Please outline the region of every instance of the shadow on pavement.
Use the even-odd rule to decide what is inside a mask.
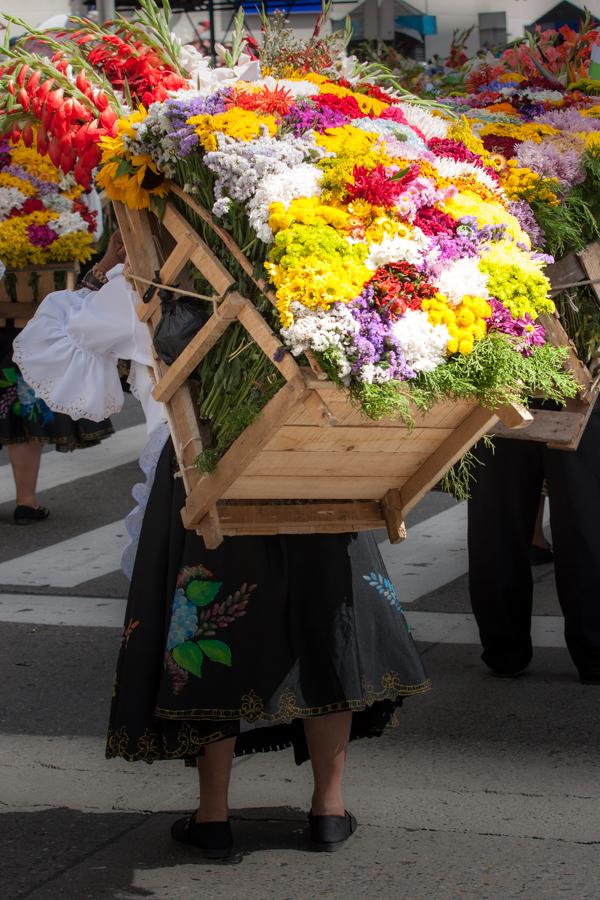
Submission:
[[[171,840],[169,831],[172,821],[186,813],[105,813],[83,812],[61,808],[36,812],[14,812],[0,816],[0,843],[3,848],[2,895],[3,900],[122,900],[144,897],[164,898],[182,877],[191,892],[199,888],[194,882],[204,880],[209,872],[239,863],[256,852],[281,851],[307,852],[306,829],[306,814],[300,810],[284,807],[237,810],[232,813],[236,852],[232,859],[224,863],[205,860],[195,848],[178,845]],[[145,872],[144,881],[152,881],[152,887],[135,886],[136,872]]]

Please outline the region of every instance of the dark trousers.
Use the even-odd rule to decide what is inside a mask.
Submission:
[[[524,668],[532,658],[532,646],[530,633],[533,586],[529,555],[543,480],[548,479],[552,538],[555,556],[555,574],[558,596],[565,621],[565,638],[571,656],[580,673],[600,677],[600,400],[595,406],[577,452],[550,450],[543,444],[528,441],[496,439],[494,453],[479,444],[476,454],[484,465],[478,468],[468,510],[469,583],[472,608],[479,627],[484,662],[496,671],[509,672]]]

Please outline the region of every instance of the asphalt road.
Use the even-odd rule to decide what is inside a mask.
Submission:
[[[135,456],[143,443],[140,414],[132,400],[115,420],[119,433],[85,462],[86,450],[66,459],[52,452],[44,455],[42,501],[53,510],[49,522],[18,529],[9,521],[13,505],[6,455],[0,451],[0,802],[2,900],[115,898],[282,900],[389,898],[396,900],[566,900],[596,900],[600,895],[598,848],[600,841],[600,688],[581,686],[565,649],[551,566],[536,569],[535,659],[528,673],[518,680],[494,680],[482,666],[466,590],[465,509],[444,496],[430,493],[409,519],[409,538],[400,548],[381,547],[434,684],[433,692],[405,701],[400,727],[380,739],[351,747],[346,797],[361,826],[344,850],[333,856],[308,854],[304,840],[305,814],[310,794],[310,772],[295,766],[289,752],[248,757],[235,764],[233,793],[234,825],[240,857],[237,865],[207,865],[169,840],[171,819],[194,808],[197,790],[194,773],[178,763],[134,764],[104,760],[104,735],[127,581],[118,569],[124,534],[122,519],[131,507],[130,488],[140,478]]]

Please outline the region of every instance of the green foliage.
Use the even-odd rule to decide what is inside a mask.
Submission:
[[[222,582],[214,582],[198,579],[194,579],[188,583],[185,592],[188,600],[196,606],[201,607],[210,605],[214,600],[222,586]]]
[[[485,464],[470,449],[461,458],[445,475],[440,482],[440,489],[461,501],[470,499],[470,486],[476,479],[478,467]],[[484,445],[493,451],[495,447],[491,435],[484,435],[481,440]]]
[[[220,640],[213,639],[211,640],[199,640],[197,643],[202,652],[213,662],[221,664],[230,667],[232,664],[232,656],[231,651],[228,645]]]
[[[584,158],[586,177],[585,181],[576,187],[555,206],[539,201],[534,201],[531,205],[538,223],[544,231],[545,238],[544,249],[558,259],[569,252],[582,250],[588,243],[600,238],[600,155],[593,153],[587,153]]]
[[[203,652],[195,642],[191,641],[186,641],[174,647],[172,651],[172,656],[175,662],[183,669],[200,678],[202,677]]]

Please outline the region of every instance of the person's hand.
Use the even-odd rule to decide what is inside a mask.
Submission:
[[[102,259],[97,264],[97,269],[105,274],[117,265],[124,262],[126,258],[126,252],[120,231],[117,229],[111,236],[105,253]]]

